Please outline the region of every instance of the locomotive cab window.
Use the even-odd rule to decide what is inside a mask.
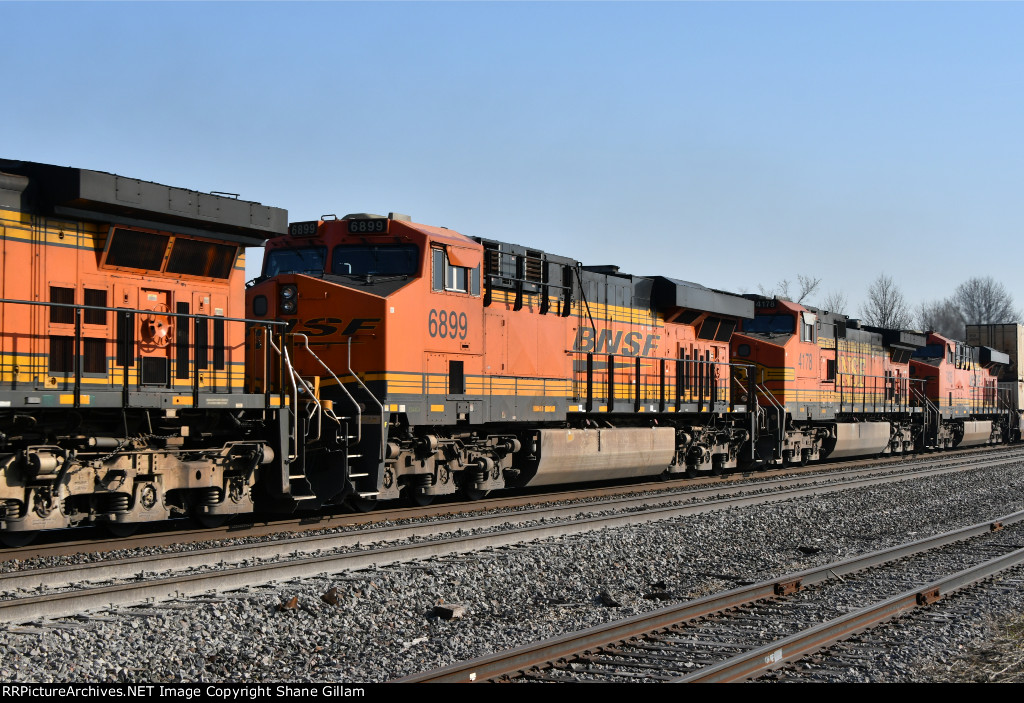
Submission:
[[[804,312],[800,314],[800,327],[801,333],[800,338],[802,342],[817,342],[817,322],[816,315],[812,313]]]
[[[451,263],[444,249],[438,248],[431,248],[432,289],[436,291],[445,291],[467,293],[474,295],[479,295],[480,289],[480,271],[479,266],[473,267],[456,266]]]
[[[345,245],[335,247],[332,253],[331,273],[338,275],[379,276],[411,276],[417,274],[419,265],[418,248],[414,245],[385,246],[363,245]]]
[[[758,315],[752,320],[748,319],[742,320],[742,331],[752,333],[769,334],[793,334],[795,330],[795,321],[793,316],[788,314],[780,314],[778,315]]]
[[[263,276],[268,277],[291,273],[309,275],[321,275],[324,271],[326,252],[326,247],[321,246],[317,247],[310,247],[268,250],[266,254]]]

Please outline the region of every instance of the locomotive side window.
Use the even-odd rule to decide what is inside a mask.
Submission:
[[[801,316],[800,328],[801,332],[800,337],[803,342],[817,342],[817,332],[816,315],[804,312]]]
[[[326,256],[326,247],[319,247],[308,247],[293,249],[277,249],[267,252],[264,267],[264,277],[272,277],[281,274],[293,273],[309,275],[323,274]]]
[[[166,235],[120,228],[115,228],[112,235],[106,258],[106,265],[160,271],[164,256],[170,237]]]
[[[238,250],[236,246],[224,245],[177,237],[172,248],[166,269],[170,273],[225,279],[229,278]]]
[[[436,291],[444,290],[444,280],[445,258],[443,250],[439,249],[432,249],[432,289]]]
[[[432,258],[432,289],[436,291],[448,291],[474,294],[479,296],[480,288],[480,271],[479,266],[472,268],[452,265],[445,251],[439,248],[432,248],[431,252]]]
[[[331,273],[339,275],[358,275],[362,276],[397,275],[411,276],[417,274],[419,265],[418,248],[414,245],[388,246],[356,245],[335,246],[332,255]]]

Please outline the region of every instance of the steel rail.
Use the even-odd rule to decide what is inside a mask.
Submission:
[[[902,463],[878,465],[875,460],[862,460],[730,474],[722,476],[693,479],[688,478],[552,492],[481,499],[472,502],[440,503],[427,507],[402,507],[377,510],[370,513],[312,514],[298,518],[254,521],[251,516],[240,516],[239,520],[220,527],[184,529],[154,529],[155,523],[140,524],[141,532],[129,536],[57,541],[20,547],[0,547],[0,561],[20,560],[71,555],[83,552],[98,552],[251,537],[269,536],[285,532],[299,532],[368,525],[375,523],[480,512],[535,504],[633,494],[654,491],[662,495],[678,495],[684,498],[728,491],[792,484],[817,479],[831,480],[834,476],[856,476],[888,471],[914,471],[914,465],[945,464],[978,455],[999,454],[1002,461],[1009,462],[1024,458],[1024,451],[986,448],[944,453],[929,459],[898,455],[891,458]],[[95,526],[40,533],[54,536],[88,530],[94,532],[103,528]]]
[[[922,587],[911,590],[767,645],[748,651],[722,662],[671,681],[675,683],[701,682],[705,683],[742,681],[758,675],[850,637],[855,634],[898,616],[909,610],[930,605],[957,590],[1024,563],[1024,548],[1022,548],[943,578]]]
[[[1006,525],[1024,521],[1024,510],[1000,518],[857,557],[708,596],[684,603],[532,644],[396,680],[405,683],[435,682],[452,683],[490,680],[522,673],[530,669],[563,660],[590,649],[614,644],[683,622],[794,591],[799,588],[831,580],[864,569],[952,543],[989,533]],[[779,648],[778,643],[767,653],[761,653],[762,659]]]
[[[798,485],[817,479],[813,477],[777,479],[776,491],[716,498],[683,505],[664,505],[706,494],[721,495],[720,487],[679,494],[623,498],[596,504],[544,507],[510,513],[468,516],[448,521],[383,527],[344,533],[332,533],[166,554],[161,554],[76,565],[71,569],[62,566],[0,573],[0,592],[61,588],[90,581],[137,578],[141,575],[235,563],[255,559],[270,559],[331,550],[352,549],[369,542],[391,542],[414,538],[430,538],[460,530],[466,531],[497,528],[544,520],[563,520],[555,523],[509,529],[504,532],[520,541],[644,523],[704,513],[727,508],[747,506],[916,479],[959,471],[985,468],[991,463],[998,465],[1003,460],[991,460],[966,467],[946,467],[906,471],[894,475],[856,477],[821,485]],[[642,510],[621,515],[578,516],[587,512],[635,509]],[[481,545],[467,540],[461,552],[492,546],[485,535],[480,535]],[[3,606],[6,601],[0,601],[0,621],[7,619]],[[758,483],[755,488],[762,491],[766,484]],[[342,566],[338,569],[363,567]]]

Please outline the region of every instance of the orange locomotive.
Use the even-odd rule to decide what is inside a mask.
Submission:
[[[0,161],[0,247],[3,263],[0,299],[0,531],[7,535],[95,520],[121,526],[189,512],[206,519],[253,510],[252,490],[262,472],[280,471],[276,457],[285,435],[273,430],[282,406],[280,396],[244,393],[244,249],[286,228],[287,212],[219,195],[208,195],[99,172],[14,161]]]
[[[1009,401],[1010,393],[999,393],[995,368],[1010,364],[1009,355],[987,347],[973,347],[935,333],[928,333],[927,344],[918,349],[911,360],[911,370],[914,376],[925,381],[925,391],[923,437],[927,445],[936,447],[971,446],[998,441],[1004,438],[1019,439],[1020,422],[1015,420],[1015,410]]]
[[[759,402],[760,456],[784,463],[884,453],[898,453],[913,450],[921,411],[920,383],[912,384],[909,363],[912,352],[924,343],[924,336],[914,332],[863,327],[855,320],[785,300],[755,298],[756,318],[744,322],[732,343],[733,360],[755,363],[755,385]]]
[[[254,319],[285,319],[291,334],[286,354],[296,373],[288,379],[253,369],[253,391],[284,389],[307,408],[302,441],[296,442],[304,472],[292,471],[291,492],[325,502],[347,499],[359,507],[404,495],[419,503],[457,490],[473,498],[496,488],[678,472],[719,471],[753,458],[745,392],[732,393],[729,341],[741,318],[753,316],[753,304],[742,297],[667,278],[627,276],[614,267],[587,267],[572,259],[419,224],[394,213],[387,217],[363,214],[292,224],[288,235],[268,241],[262,278],[248,289],[247,314]],[[254,348],[271,342],[256,338]]]
[[[862,326],[857,320],[783,300],[754,297],[757,316],[742,323],[742,330],[732,337],[732,361],[754,363],[758,421],[758,456],[781,463],[901,452],[1002,442],[1016,437],[1010,429],[1019,425],[1019,413],[997,397],[996,378],[991,368],[1009,362],[1006,354],[984,347],[972,350],[934,334]],[[983,369],[974,357],[984,359]]]

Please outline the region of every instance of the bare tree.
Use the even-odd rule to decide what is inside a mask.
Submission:
[[[829,312],[840,314],[847,314],[848,300],[845,294],[841,291],[830,291],[823,303],[819,307]]]
[[[791,282],[787,279],[782,279],[774,288],[769,289],[759,283],[758,287],[759,291],[764,297],[776,297],[792,301],[798,304],[802,304],[819,286],[821,279],[798,273],[797,278],[798,292],[791,292]]]
[[[957,305],[950,298],[945,300],[921,303],[917,311],[916,325],[923,331],[933,331],[953,339],[961,340],[965,339],[965,331],[964,320]]]
[[[907,327],[911,324],[912,318],[905,298],[902,292],[891,277],[885,274],[881,274],[871,284],[868,289],[867,300],[861,311],[862,318],[867,324],[879,327],[893,329],[901,329]]]
[[[1012,297],[1003,285],[990,276],[972,278],[958,286],[951,299],[957,308],[964,322],[968,324],[985,324],[1015,322],[1021,320],[1021,311],[1014,308]]]

